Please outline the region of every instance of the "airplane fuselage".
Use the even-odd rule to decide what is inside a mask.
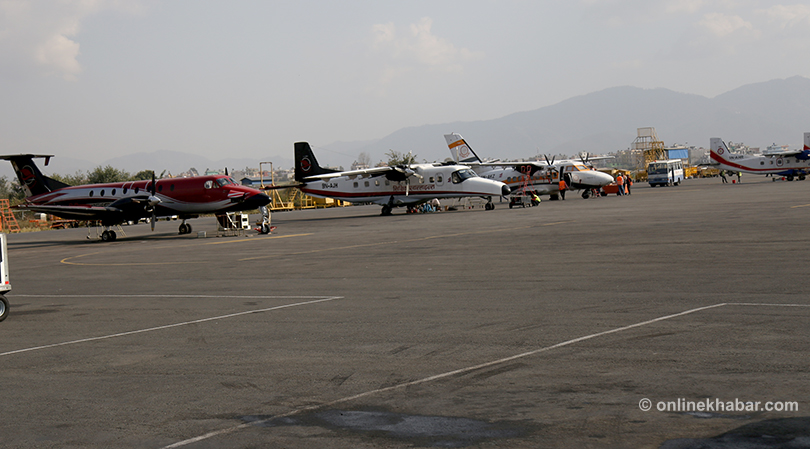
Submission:
[[[524,188],[542,195],[557,195],[560,190],[559,183],[562,176],[569,188],[573,190],[597,188],[610,184],[613,180],[610,175],[588,168],[582,164],[571,161],[561,161],[554,165],[556,170],[542,169],[530,174],[529,170],[522,171],[509,167],[491,169],[481,165],[479,175],[484,178],[496,180],[504,182],[514,191]]]
[[[369,202],[382,205],[390,204],[397,205],[417,204],[436,198],[449,198],[474,196],[487,197],[497,197],[505,194],[503,183],[497,181],[470,175],[468,166],[419,164],[408,167],[416,174],[403,180],[392,180],[384,175],[370,176],[366,175],[348,176],[336,176],[330,179],[304,180],[303,185],[299,187],[303,192],[311,196],[330,198],[356,203]]]
[[[182,217],[210,213],[223,213],[233,211],[254,209],[267,204],[269,200],[266,195],[255,189],[237,184],[227,175],[212,175],[196,177],[160,179],[156,181],[155,196],[160,200],[155,207],[155,215],[159,217],[177,215]],[[72,186],[26,198],[26,202],[19,207],[23,209],[45,212],[65,218],[72,219],[93,220],[98,213],[99,208],[113,208],[123,200],[131,198],[142,197],[151,193],[151,180]],[[133,209],[122,218],[129,220],[144,218],[151,215],[139,210]]]
[[[718,138],[711,138],[710,158],[717,164],[719,169],[752,174],[767,174],[794,177],[798,176],[803,177],[810,172],[810,150],[806,149],[791,155],[753,155],[739,154],[730,152],[724,142]]]

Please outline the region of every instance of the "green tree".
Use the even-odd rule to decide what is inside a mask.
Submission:
[[[392,149],[385,154],[388,156],[388,162],[389,166],[402,165],[408,165],[416,163],[416,157],[411,152],[405,153],[400,153]]]
[[[51,178],[66,184],[73,186],[85,184],[89,182],[87,175],[80,170],[73,175],[66,175],[54,174],[50,176]]]
[[[98,166],[92,171],[88,173],[88,180],[90,184],[103,183],[122,182],[130,180],[131,177],[129,173],[123,170],[117,169],[109,165],[105,167]]]
[[[24,192],[22,188],[17,181],[11,181],[5,176],[0,176],[0,198],[5,198],[9,199],[11,205],[17,204],[23,200],[25,196]]]
[[[151,180],[153,174],[153,170],[142,170],[137,173],[131,177],[131,180]]]

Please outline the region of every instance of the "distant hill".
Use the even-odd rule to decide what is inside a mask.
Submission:
[[[442,134],[456,132],[462,135],[481,157],[515,158],[528,157],[540,154],[575,154],[581,151],[604,153],[627,149],[636,137],[637,127],[654,127],[659,137],[668,145],[676,143],[707,147],[711,136],[755,146],[764,147],[772,143],[797,145],[801,143],[803,133],[810,130],[810,78],[796,77],[746,85],[713,98],[676,92],[666,89],[644,89],[632,87],[616,87],[576,97],[536,110],[515,113],[497,119],[471,122],[457,122],[404,128],[378,140],[359,142],[355,146],[345,142],[340,143],[340,153],[355,155],[367,152],[373,161],[386,160],[385,153],[391,149],[401,152],[412,152],[421,160],[443,160],[450,156]],[[333,154],[316,153],[328,163],[347,166],[353,162],[351,158],[340,159]]]

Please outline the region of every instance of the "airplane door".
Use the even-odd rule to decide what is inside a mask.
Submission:
[[[437,186],[442,186],[444,183],[445,174],[441,173],[437,173],[435,180]]]

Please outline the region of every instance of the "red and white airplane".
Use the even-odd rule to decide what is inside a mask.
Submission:
[[[298,188],[308,195],[317,197],[334,198],[349,202],[374,203],[382,206],[382,215],[390,215],[394,207],[420,204],[436,198],[481,197],[488,200],[484,209],[491,210],[495,208],[491,198],[509,195],[510,189],[506,184],[497,181],[481,178],[467,166],[452,164],[418,164],[378,167],[340,172],[320,167],[308,142],[296,142],[295,147],[295,180],[299,183]]]
[[[761,155],[749,155],[732,153],[721,138],[710,138],[710,157],[719,166],[720,170],[758,174],[767,174],[783,176],[790,182],[796,177],[800,180],[804,180],[806,176],[810,171],[810,132],[805,132],[804,137],[804,144],[802,150],[779,151]]]
[[[149,218],[154,231],[155,220],[159,217],[178,216],[183,220],[179,227],[179,234],[189,234],[193,229],[185,221],[203,214],[216,214],[257,209],[270,204],[270,198],[258,190],[238,184],[227,175],[217,175],[180,178],[158,179],[124,182],[70,186],[43,175],[34,162],[33,158],[44,158],[47,166],[52,155],[19,154],[15,155],[0,155],[0,159],[10,161],[26,194],[25,201],[14,208],[50,214],[66,219],[100,221],[104,229],[101,235],[102,241],[116,240],[116,233],[109,227],[126,222]]]

